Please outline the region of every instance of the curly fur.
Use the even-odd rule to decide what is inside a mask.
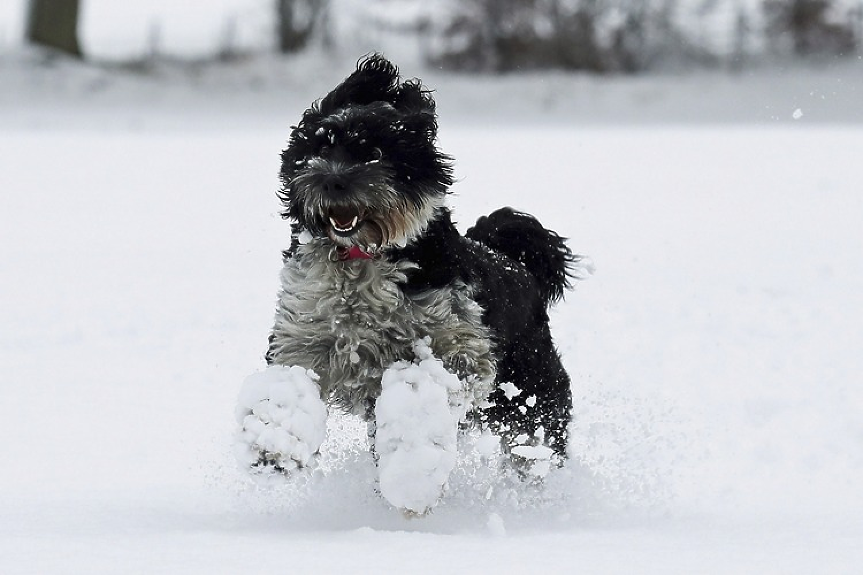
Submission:
[[[267,356],[269,363],[302,366],[319,373],[322,392],[334,405],[364,415],[368,405],[380,392],[380,381],[385,369],[399,359],[412,358],[414,342],[427,336],[431,338],[433,351],[449,369],[474,384],[467,399],[483,400],[491,392],[495,371],[488,330],[481,322],[482,311],[471,298],[470,289],[459,281],[443,290],[430,290],[407,294],[400,288],[407,280],[406,272],[417,265],[405,260],[391,262],[386,260],[342,262],[335,257],[335,245],[324,238],[300,246],[283,268],[281,279],[283,288],[280,294],[276,319]]]

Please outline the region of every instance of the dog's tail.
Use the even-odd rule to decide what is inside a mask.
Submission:
[[[566,244],[566,239],[554,232],[543,227],[537,219],[532,216],[507,207],[495,211],[487,216],[480,217],[474,226],[467,231],[466,237],[478,242],[519,262],[538,280],[544,302],[548,305],[562,298],[564,290],[572,287],[571,279],[585,279],[592,271],[592,267],[588,261],[572,252]]]

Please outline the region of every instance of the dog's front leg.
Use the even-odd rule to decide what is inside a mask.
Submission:
[[[430,345],[435,357],[440,358],[447,370],[457,375],[465,384],[465,398],[469,404],[467,409],[483,403],[494,388],[496,373],[496,365],[493,354],[491,337],[488,329],[482,322],[482,309],[471,297],[470,289],[462,283],[455,283],[449,292],[449,296],[443,305],[435,305],[430,301],[418,301],[431,317],[423,324],[431,340]]]
[[[296,470],[312,466],[326,434],[327,407],[322,400],[314,372],[295,366],[272,365],[264,371],[252,375],[245,380],[238,399],[236,417],[240,427],[236,435],[235,454],[242,465],[258,476],[288,475]]]
[[[429,511],[441,497],[456,461],[458,425],[461,414],[456,408],[464,402],[452,402],[452,395],[462,393],[462,386],[457,376],[446,370],[441,361],[433,356],[426,341],[420,340],[415,345],[416,358],[413,362],[399,361],[386,370],[382,379],[382,391],[375,404],[374,411],[375,440],[374,447],[378,463],[380,492],[383,497],[393,505],[411,514],[423,514]]]

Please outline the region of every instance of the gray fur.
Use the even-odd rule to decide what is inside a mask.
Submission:
[[[408,295],[400,287],[406,280],[405,272],[415,266],[409,262],[392,262],[380,257],[370,260],[337,260],[334,243],[328,239],[317,238],[298,247],[293,257],[287,260],[281,275],[282,286],[268,355],[274,364],[303,366],[319,374],[323,399],[353,413],[364,415],[369,404],[380,393],[382,373],[397,360],[414,360],[413,343],[418,339],[430,336],[432,352],[465,382],[466,388],[456,401],[475,405],[482,402],[493,389],[495,369],[488,329],[482,323],[482,309],[471,297],[470,287],[460,282],[444,288]]]

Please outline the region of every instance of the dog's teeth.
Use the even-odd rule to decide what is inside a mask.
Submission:
[[[358,216],[354,216],[351,222],[347,227],[343,227],[332,217],[329,218],[332,226],[337,230],[341,232],[346,232],[351,230],[355,228],[358,222]]]

